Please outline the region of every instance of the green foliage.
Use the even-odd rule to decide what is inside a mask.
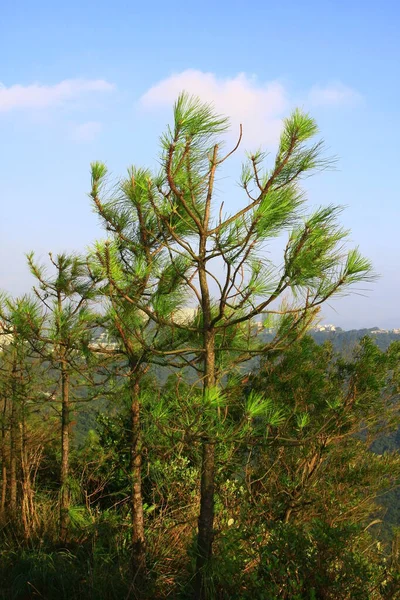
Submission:
[[[377,576],[376,567],[365,559],[361,550],[353,540],[357,538],[357,529],[349,526],[331,528],[324,522],[315,521],[303,528],[287,524],[280,524],[270,531],[264,544],[259,547],[260,561],[256,575],[253,579],[255,585],[248,597],[259,598],[282,598],[303,600],[323,597],[328,598],[355,598],[364,599],[373,597],[373,593]],[[383,571],[380,575],[383,581]]]
[[[399,539],[387,521],[381,534],[382,500],[399,487],[400,471],[397,437],[381,438],[399,426],[400,344],[379,347],[366,337],[340,356],[331,342],[319,346],[306,334],[325,301],[375,277],[370,264],[356,249],[347,249],[349,234],[339,225],[340,206],[320,207],[309,215],[300,181],[335,162],[326,158],[314,119],[297,109],[284,121],[277,154],[271,162],[263,149],[247,155],[240,180],[246,199],[236,213],[224,214],[224,202],[217,206],[214,185],[231,153],[221,154],[229,121],[200,100],[182,92],[174,106],[173,124],[161,138],[160,173],[134,165],[113,185],[102,162],[91,163],[91,203],[105,230],[105,239],[94,243],[87,257],[70,254],[49,255],[50,267],[37,263],[33,253],[28,255],[28,265],[36,281],[32,295],[16,300],[1,296],[0,313],[7,336],[0,353],[0,456],[2,479],[0,499],[0,586],[7,598],[189,598],[194,584],[202,600],[237,598],[311,600],[319,598],[390,598],[399,593]],[[265,254],[274,237],[288,235],[282,259],[275,264]],[[274,333],[257,333],[260,317]],[[74,423],[76,409],[84,412]]]
[[[368,525],[379,518],[377,499],[400,478],[400,466],[397,454],[373,455],[369,449],[370,438],[364,434],[366,421],[372,438],[394,424],[390,399],[395,391],[398,345],[383,353],[370,339],[363,339],[350,360],[336,354],[330,344],[320,346],[307,337],[266,363],[244,384],[241,377],[231,377],[224,394],[211,388],[206,399],[209,408],[219,410],[229,436],[222,438],[217,451],[221,459],[218,484],[215,556],[208,568],[207,584],[210,598],[296,598],[306,600],[328,593],[328,597],[382,599],[399,588],[395,558],[377,539],[379,528]],[[35,597],[38,593],[47,598],[116,598],[129,593],[129,521],[127,500],[129,492],[129,417],[123,384],[118,393],[122,403],[108,414],[99,415],[97,431],[89,431],[85,443],[73,452],[70,490],[74,492],[69,512],[71,541],[67,549],[55,549],[57,462],[49,444],[38,482],[37,509],[47,514],[29,548],[15,546],[15,532],[3,529],[0,580],[7,598]],[[198,441],[208,424],[208,417],[199,418],[204,407],[200,393],[196,400],[190,384],[172,375],[167,385],[159,391],[150,378],[144,386],[142,401],[144,438],[143,495],[151,580],[148,589],[149,598],[189,596],[199,470],[201,465],[201,449]],[[350,412],[345,400],[355,394],[351,382],[360,382]],[[320,461],[313,472],[306,470],[323,447]],[[388,528],[384,526],[384,541],[389,542]]]

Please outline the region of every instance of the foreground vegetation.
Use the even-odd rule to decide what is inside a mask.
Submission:
[[[397,430],[400,345],[395,342],[383,351],[366,337],[347,355],[338,355],[330,343],[319,346],[306,335],[325,301],[374,276],[370,264],[356,250],[345,250],[347,235],[338,224],[338,207],[319,208],[307,217],[300,179],[328,166],[314,120],[297,110],[285,122],[276,159],[270,167],[261,151],[249,155],[240,179],[248,201],[232,215],[215,202],[214,182],[233,152],[221,153],[221,139],[229,124],[209,107],[183,94],[174,107],[174,124],[161,139],[161,170],[158,174],[132,167],[116,186],[109,185],[104,164],[93,163],[91,199],[108,235],[85,256],[51,255],[48,267],[38,264],[33,253],[27,259],[36,283],[31,295],[16,299],[4,297],[1,306],[3,336],[0,364],[1,437],[0,579],[3,598],[149,598],[242,599],[396,598],[400,592],[398,534],[392,530],[379,537],[380,516],[379,497],[399,484],[400,462],[397,452],[371,453],[371,444],[386,432]],[[289,232],[278,266],[265,254],[270,240]],[[258,318],[273,335],[259,334]],[[88,414],[96,415],[88,428]]]

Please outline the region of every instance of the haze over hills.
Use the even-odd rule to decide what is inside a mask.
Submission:
[[[348,351],[361,339],[366,336],[370,336],[383,351],[394,341],[400,341],[400,329],[398,328],[389,330],[376,327],[359,329],[343,330],[339,327],[331,325],[321,325],[311,330],[310,334],[319,344],[329,340],[338,351]]]

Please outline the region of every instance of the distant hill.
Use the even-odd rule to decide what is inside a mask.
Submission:
[[[370,336],[376,343],[381,350],[386,350],[392,341],[400,341],[400,331],[398,330],[393,331],[382,330],[377,327],[372,328],[358,329],[345,331],[338,328],[334,331],[328,331],[314,330],[310,331],[310,335],[314,338],[317,343],[321,344],[329,340],[338,351],[346,353],[349,352],[360,339],[366,336]]]

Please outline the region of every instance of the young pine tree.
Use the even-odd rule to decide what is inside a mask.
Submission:
[[[167,349],[175,344],[163,330],[171,320],[171,315],[183,300],[179,295],[183,281],[170,271],[169,262],[166,258],[165,238],[169,232],[161,230],[148,195],[156,191],[149,171],[132,168],[112,191],[106,189],[106,166],[96,162],[92,166],[92,186],[91,195],[95,209],[109,236],[107,240],[96,244],[91,255],[90,270],[94,281],[100,282],[99,289],[105,308],[104,323],[111,340],[118,343],[111,353],[115,373],[125,378],[130,400],[130,469],[131,491],[130,495],[131,521],[132,563],[134,580],[137,585],[143,580],[146,573],[146,553],[142,482],[142,393],[141,384],[150,364],[166,364]],[[147,313],[156,310],[158,317],[157,321],[152,320]]]
[[[301,336],[315,318],[322,304],[332,297],[348,290],[349,286],[371,279],[371,265],[356,250],[344,251],[347,234],[337,223],[339,209],[335,207],[320,208],[308,216],[304,216],[305,196],[299,181],[331,164],[323,156],[323,143],[314,140],[318,131],[315,121],[308,115],[298,110],[285,120],[275,160],[269,163],[265,154],[260,151],[250,154],[242,169],[241,183],[246,202],[233,214],[224,212],[224,202],[220,203],[215,196],[215,182],[224,164],[238,147],[241,139],[232,151],[222,155],[222,137],[228,129],[228,120],[216,114],[211,106],[183,93],[174,105],[174,122],[161,139],[161,171],[153,176],[147,171],[141,171],[140,184],[132,176],[132,186],[139,185],[146,202],[146,216],[158,230],[155,235],[170,266],[156,275],[160,282],[167,271],[171,280],[178,280],[185,288],[184,301],[197,310],[192,320],[163,315],[161,308],[166,297],[159,292],[166,288],[156,285],[140,298],[114,281],[115,293],[122,296],[156,324],[170,329],[173,342],[168,354],[188,363],[199,373],[203,400],[202,459],[198,529],[195,599],[205,598],[207,593],[206,568],[213,553],[215,476],[218,463],[218,443],[224,436],[223,401],[224,375],[252,357],[285,347]],[[274,323],[276,332],[273,341],[266,343],[254,335],[254,320],[263,316]],[[274,264],[266,253],[269,242],[289,231],[281,262]],[[135,228],[127,211],[124,215],[124,229]],[[158,350],[142,340],[146,353]],[[255,410],[260,411],[262,407],[259,402]],[[94,184],[101,184],[101,175]]]
[[[23,316],[27,339],[45,362],[51,366],[55,373],[61,401],[61,417],[60,518],[59,538],[62,543],[67,542],[70,504],[70,458],[71,414],[74,388],[80,387],[82,375],[84,375],[84,384],[90,383],[82,350],[88,347],[91,337],[93,319],[89,307],[95,296],[95,283],[90,280],[86,268],[86,262],[77,256],[62,254],[49,257],[55,272],[50,274],[47,268],[36,263],[32,252],[27,258],[30,269],[37,282],[33,289],[38,302],[28,302]]]
[[[25,336],[26,332],[20,325],[28,303],[25,298],[13,300],[4,297],[0,306],[0,312],[9,334],[0,336],[0,392],[1,414],[1,460],[2,464],[1,505],[0,514],[3,519],[7,516],[16,519],[18,515],[22,524],[25,539],[29,539],[38,526],[38,517],[34,499],[35,480],[41,459],[45,434],[44,428],[38,427],[36,415],[47,398],[45,393],[46,375],[42,367],[40,356],[34,353]]]

